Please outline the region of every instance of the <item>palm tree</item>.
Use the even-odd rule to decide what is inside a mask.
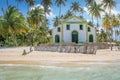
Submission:
[[[110,40],[110,37],[111,33],[109,32],[111,31],[113,27],[112,28],[111,21],[112,21],[110,17],[109,19],[109,15],[110,14],[106,13],[103,18],[102,21],[102,26],[106,29],[107,37],[108,38],[109,38],[108,40]]]
[[[56,27],[59,25],[59,18],[60,17],[56,16],[53,21],[55,22],[53,23],[55,28]]]
[[[119,36],[120,34],[120,14],[118,14],[117,16],[119,23],[118,28],[119,32],[118,30],[118,34]],[[120,36],[119,37],[118,41],[120,38]]]
[[[84,0],[86,1],[86,5],[88,8],[93,5],[93,2],[94,4],[95,0]],[[92,18],[92,22],[94,25],[93,17],[91,14]]]
[[[33,9],[27,13],[27,19],[30,27],[34,28],[38,28],[39,26],[40,24],[40,26],[45,22],[44,13],[43,9],[42,9],[38,7],[35,7],[37,8]]]
[[[84,0],[86,1],[86,5],[89,7],[91,5],[96,1],[94,0]]]
[[[65,19],[69,17],[74,15],[73,14],[69,9],[64,16],[64,20]]]
[[[99,42],[106,42],[107,40],[107,36],[104,30],[102,28],[101,30],[98,36],[99,36],[98,39]]]
[[[93,23],[90,21],[88,21],[88,25],[93,27]]]
[[[112,16],[111,14],[111,26],[113,26],[113,29],[111,30],[112,32],[111,33],[113,33],[113,31],[115,31],[117,30],[115,29],[119,27],[119,21],[117,17],[116,15],[115,17],[114,13]],[[116,38],[116,34],[117,36],[116,32],[115,33],[115,40]]]
[[[72,12],[73,10],[75,12],[75,16],[77,11],[78,13],[80,9],[80,5],[79,2],[73,2],[71,6]]]
[[[109,20],[111,15],[111,11],[115,7],[116,3],[115,3],[115,0],[103,0],[102,4],[103,4],[103,6],[104,8],[109,10]],[[112,35],[110,39],[110,44],[112,42]],[[112,50],[112,44],[111,44],[111,50]],[[110,22],[110,25],[111,25],[111,22]],[[111,30],[113,30],[111,29]],[[111,31],[112,32],[112,31]]]
[[[82,18],[84,13],[85,12],[83,8],[80,8],[79,13],[80,11]]]
[[[102,23],[103,27],[109,30],[113,28],[110,26],[110,20],[108,16],[110,16],[106,13],[103,18],[102,21]]]
[[[35,2],[35,0],[16,0],[18,2],[24,2],[24,1],[29,4],[27,5],[29,6],[31,6],[29,7],[34,6]],[[17,2],[17,6],[18,8],[18,4]]]
[[[41,0],[41,4],[42,4],[44,8],[45,20],[46,21],[47,20],[46,15],[47,13],[48,15],[50,11],[49,7],[50,8],[52,4],[52,0]],[[46,27],[46,24],[45,25]]]
[[[31,11],[28,12],[27,16],[27,20],[29,24],[30,28],[29,35],[31,44],[34,45],[34,42],[40,42],[41,41],[41,38],[43,38],[42,40],[45,41],[43,40],[44,38],[45,37],[47,36],[42,34],[44,34],[44,32],[46,32],[45,34],[47,34],[47,32],[45,31],[47,31],[47,27],[45,25],[46,23],[44,14],[44,10],[38,7],[36,7],[36,8],[31,10]],[[42,31],[41,29],[42,27]],[[38,35],[39,33],[39,37]],[[40,41],[38,41],[39,39]]]
[[[6,33],[5,28],[4,29],[2,22],[3,22],[3,18],[4,17],[0,16],[0,36],[1,34],[3,38],[4,37]]]
[[[30,6],[34,6],[35,2],[35,0],[25,0],[28,4]]]
[[[8,8],[9,4],[9,2],[10,1],[6,0],[7,6]]]
[[[115,6],[116,5],[115,0],[103,0],[103,2],[102,3],[104,8],[109,10],[109,17],[111,15],[111,11]]]
[[[16,0],[17,4],[17,9],[18,7],[19,2],[23,2],[25,0]]]
[[[61,11],[61,7],[62,5],[65,6],[65,2],[68,0],[55,0],[56,5],[60,8],[59,13],[59,17],[60,19]]]
[[[100,12],[104,11],[101,7],[102,5],[100,4],[96,4],[96,2],[92,2],[94,3],[92,4],[91,5],[88,9],[90,14],[97,19],[97,28],[98,26],[98,18],[100,18],[101,17]]]
[[[26,23],[24,22],[26,22],[24,17],[19,11],[16,7],[12,6],[9,6],[6,10],[4,14],[3,15],[3,19],[2,24],[3,26],[6,30],[7,33],[8,31],[9,35],[10,33],[13,39],[13,41],[17,47],[16,35],[19,34],[25,33],[27,30]]]

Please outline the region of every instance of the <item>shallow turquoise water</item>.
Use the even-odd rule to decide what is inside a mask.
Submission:
[[[120,64],[115,64],[116,63],[112,64],[87,64],[87,65],[85,64],[81,66],[81,65],[78,67],[58,67],[50,66],[46,67],[40,66],[19,66],[21,65],[16,66],[12,65],[13,66],[9,65],[0,65],[0,80],[120,80]]]

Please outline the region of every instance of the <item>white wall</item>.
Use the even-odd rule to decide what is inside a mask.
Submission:
[[[88,43],[89,41],[89,35],[91,35],[92,33],[94,40],[95,43],[96,41],[96,37],[95,28],[94,27],[90,27],[90,30],[92,31],[88,32]]]
[[[72,33],[73,31],[77,31],[78,33],[78,37],[79,41],[77,42],[86,42],[86,26],[82,24],[80,25],[83,25],[83,30],[80,30],[79,25],[81,24],[70,24],[70,30],[66,30],[66,25],[68,24],[64,24],[64,28],[63,26],[64,32],[63,30],[64,34],[64,42],[72,42],[72,38],[70,37],[72,37]]]
[[[60,39],[60,43],[62,41],[61,38],[61,33],[62,29],[61,26],[59,26],[57,28],[56,26],[53,30],[53,42],[55,42],[55,35],[59,35]],[[59,27],[60,27],[60,32],[57,31],[58,28]]]

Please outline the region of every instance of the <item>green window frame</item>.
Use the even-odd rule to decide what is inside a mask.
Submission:
[[[88,32],[92,31],[91,30],[90,26],[89,28],[88,26]]]
[[[79,26],[80,30],[83,30],[83,25],[81,25]]]
[[[59,32],[61,31],[59,26],[57,29],[58,33]]]
[[[70,30],[70,25],[66,25],[66,30]]]

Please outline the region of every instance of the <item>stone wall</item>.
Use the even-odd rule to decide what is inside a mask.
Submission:
[[[77,53],[90,54],[95,54],[98,47],[97,46],[89,45],[77,45],[73,44],[75,45],[70,45],[62,44],[64,45],[60,44],[56,44],[52,45],[54,44],[49,45],[45,44],[41,44],[41,45],[35,47],[34,50],[37,51],[47,51],[54,52],[58,52],[63,53],[61,52],[68,53]]]

